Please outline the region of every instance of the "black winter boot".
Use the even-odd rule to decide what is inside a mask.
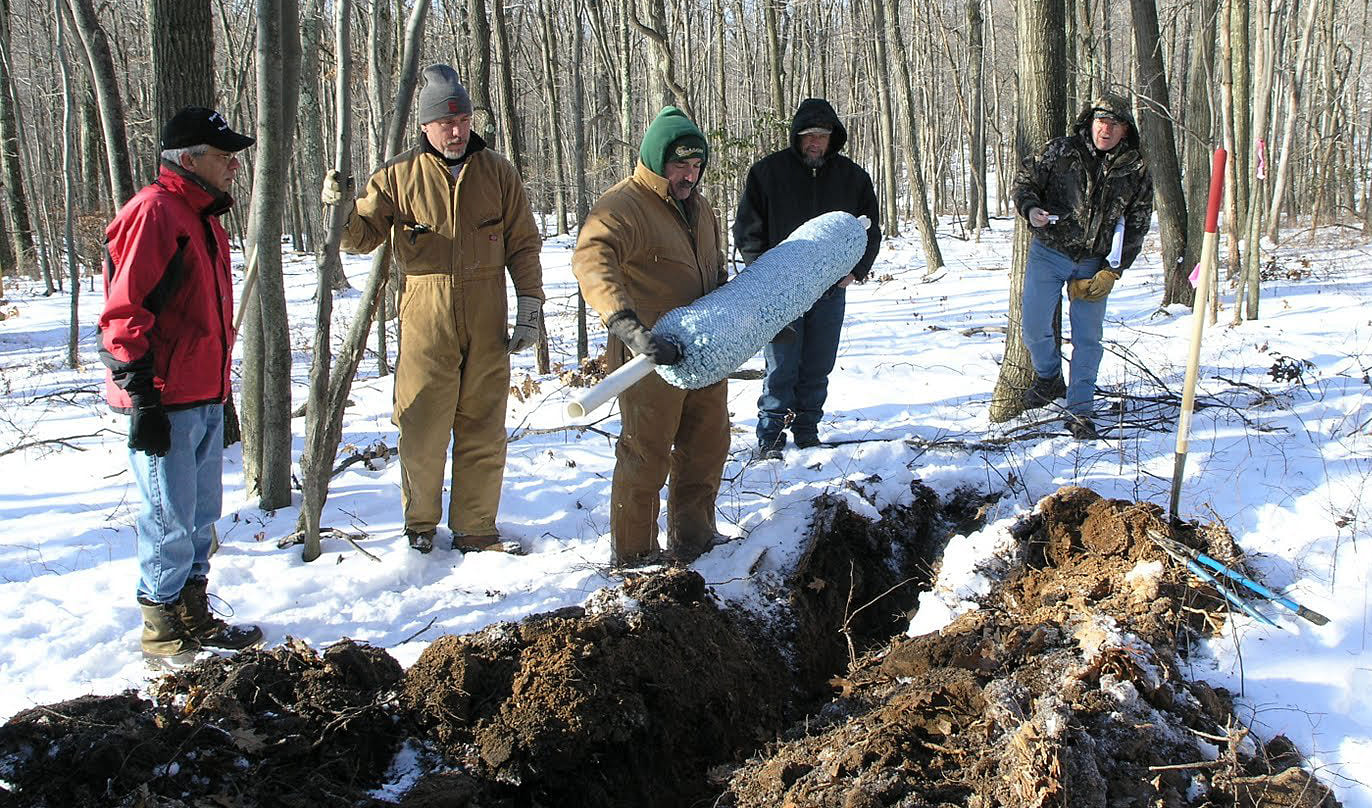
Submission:
[[[1077,440],[1097,440],[1100,436],[1093,422],[1089,417],[1083,416],[1071,416],[1065,421],[1068,432]]]
[[[143,624],[141,647],[145,660],[160,667],[178,667],[191,663],[201,649],[201,645],[193,636],[181,618],[179,611],[179,603],[156,603],[139,597],[138,601],[141,609]]]
[[[418,531],[406,529],[405,533],[409,546],[422,554],[426,554],[432,551],[436,531],[432,529],[425,531]]]
[[[180,618],[195,639],[204,647],[237,651],[259,644],[263,638],[263,633],[257,625],[234,626],[227,623],[212,613],[208,602],[207,579],[192,577],[184,585],[177,608]]]
[[[1022,402],[1025,409],[1035,409],[1045,406],[1066,395],[1066,386],[1061,373],[1049,378],[1036,376],[1034,382],[1023,395]]]

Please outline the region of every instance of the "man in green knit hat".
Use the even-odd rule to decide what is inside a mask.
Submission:
[[[696,300],[725,282],[727,275],[716,216],[697,188],[709,158],[709,146],[702,131],[677,107],[666,107],[650,125],[642,141],[639,163],[633,175],[610,188],[596,203],[581,230],[571,265],[586,301],[599,313],[609,332],[607,355],[612,370],[636,354],[646,355],[654,364],[674,364],[682,359],[678,347],[649,331],[663,313]],[[652,373],[620,394],[621,420],[611,498],[612,563],[626,565],[656,559],[660,492],[671,470],[667,507],[666,558],[687,564],[709,548],[716,537],[715,502],[729,445],[726,380],[698,390],[679,390]]]

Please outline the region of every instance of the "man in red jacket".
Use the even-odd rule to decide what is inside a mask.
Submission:
[[[223,403],[230,393],[229,373],[233,340],[232,285],[228,238],[218,218],[234,204],[228,191],[240,167],[236,153],[253,144],[255,139],[233,131],[218,111],[187,106],[164,124],[159,177],[125,204],[106,230],[105,303],[99,322],[102,360],[107,368],[106,397],[114,411],[129,414],[128,457],[143,501],[136,525],[140,578],[136,592],[143,616],[142,650],[148,661],[182,664],[206,648],[242,649],[262,641],[258,626],[231,626],[209,611],[207,587],[210,545],[222,502]]]

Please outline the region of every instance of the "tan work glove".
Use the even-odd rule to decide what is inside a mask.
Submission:
[[[1107,269],[1101,269],[1092,278],[1072,280],[1067,283],[1069,299],[1079,299],[1091,302],[1095,302],[1105,299],[1112,290],[1113,286],[1120,276],[1119,274]]]
[[[354,183],[353,177],[343,178],[339,171],[335,169],[331,169],[326,173],[322,185],[320,198],[322,203],[326,205],[335,205],[345,200],[345,196],[348,203],[353,203],[352,195]]]
[[[517,296],[517,313],[513,330],[507,344],[507,351],[511,354],[525,350],[534,345],[539,337],[539,316],[542,306],[542,301],[535,297],[529,296]]]

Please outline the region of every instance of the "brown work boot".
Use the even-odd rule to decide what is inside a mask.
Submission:
[[[141,609],[143,624],[141,643],[142,652],[146,661],[160,667],[178,667],[191,663],[202,647],[188,629],[181,618],[177,603],[156,603],[139,597],[138,601]]]
[[[227,623],[212,612],[209,605],[206,578],[193,577],[188,579],[182,590],[179,602],[175,607],[181,620],[191,635],[202,647],[237,651],[259,644],[263,641],[263,633],[257,625],[234,626]]]
[[[452,548],[464,553],[486,551],[520,554],[520,548],[517,543],[504,541],[498,532],[494,533],[475,535],[453,531]]]

